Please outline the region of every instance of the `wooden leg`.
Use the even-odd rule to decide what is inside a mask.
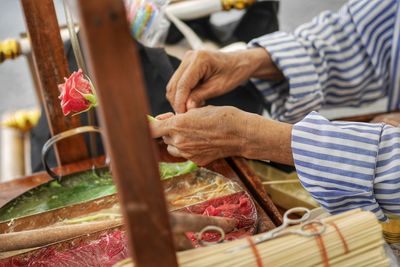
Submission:
[[[89,70],[97,90],[99,105],[100,122],[105,134],[105,141],[107,150],[111,157],[113,176],[118,187],[119,197],[129,237],[130,250],[137,266],[177,266],[177,262],[167,210],[158,170],[155,143],[150,134],[147,117],[149,111],[139,59],[134,43],[130,35],[123,0],[78,0],[83,41],[83,45],[89,60]]]

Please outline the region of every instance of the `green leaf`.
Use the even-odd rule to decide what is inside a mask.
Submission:
[[[147,115],[149,122],[153,122],[158,121],[157,119],[150,115]]]
[[[97,97],[93,94],[82,94],[83,97],[91,103],[91,106],[97,106]]]
[[[185,161],[187,162],[172,163],[160,162],[159,165],[161,180],[163,180],[171,178],[175,176],[181,175],[189,173],[198,169],[198,167],[194,162],[190,161]]]

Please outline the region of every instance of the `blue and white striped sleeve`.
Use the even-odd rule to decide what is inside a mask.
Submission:
[[[262,93],[267,101],[272,104],[271,114],[273,118],[288,122],[297,122],[312,110],[317,110],[322,107],[339,106],[359,106],[363,104],[372,102],[389,93],[389,75],[390,55],[396,16],[397,0],[389,0],[374,1],[366,0],[352,0],[336,13],[327,11],[322,13],[311,22],[301,26],[292,34],[278,32],[255,39],[249,43],[249,47],[263,47],[267,49],[273,61],[286,77],[283,81],[273,82],[265,80],[254,80],[255,85]]]
[[[297,172],[302,184],[306,189],[325,209],[334,214],[356,208],[372,211],[382,221],[387,220],[386,214],[400,215],[400,129],[383,124],[375,124],[348,122],[331,122],[313,111],[301,121],[294,125],[292,133],[292,144],[293,156]]]

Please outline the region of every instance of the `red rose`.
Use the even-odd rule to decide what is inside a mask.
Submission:
[[[84,112],[97,105],[96,97],[94,93],[94,89],[90,81],[83,74],[82,70],[78,70],[77,72],[73,72],[67,80],[65,77],[65,83],[59,85],[60,94],[59,99],[61,100],[61,104],[62,110],[65,116],[71,113],[79,113]]]

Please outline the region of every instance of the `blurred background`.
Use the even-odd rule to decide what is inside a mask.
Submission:
[[[33,82],[26,57],[21,56],[14,60],[8,60],[0,65],[0,118],[7,113],[14,112],[21,109],[31,109],[39,106]],[[291,32],[299,25],[309,21],[322,11],[327,10],[337,11],[347,0],[281,0],[279,8],[279,22],[281,31]],[[25,32],[25,25],[19,0],[2,0],[2,5],[0,11],[0,41],[9,38],[18,38],[21,33]],[[343,117],[375,112],[384,110],[385,106],[385,99],[369,106],[355,109],[348,108],[322,111],[323,114],[329,118]],[[11,165],[14,160],[14,153],[9,150],[3,150],[9,141],[0,134],[0,150],[3,151],[0,155],[0,181],[4,180],[3,170],[7,169]],[[65,25],[65,19],[61,0],[54,0],[60,25]],[[213,18],[218,24],[218,20],[233,18],[238,15],[238,11],[229,13],[219,14]],[[21,150],[26,150],[29,144],[21,144]],[[25,172],[29,173],[29,167],[26,167]],[[25,151],[25,156],[30,156]],[[29,162],[26,157],[24,161]]]
[[[30,108],[36,106],[36,96],[25,57],[20,57],[12,61],[7,61],[0,65],[0,115],[7,111],[12,111],[23,108]],[[298,25],[308,21],[318,14],[322,11],[327,9],[336,10],[347,1],[343,0],[281,0],[279,16],[281,30],[286,31],[292,31]],[[25,31],[25,27],[21,9],[20,2],[16,0],[2,0],[0,12],[0,40],[18,37],[20,33]],[[64,24],[65,20],[61,1],[54,0],[56,7],[60,24]]]

